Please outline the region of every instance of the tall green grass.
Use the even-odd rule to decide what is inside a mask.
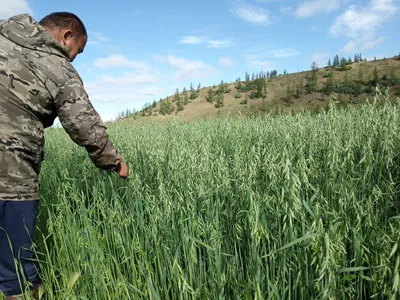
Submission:
[[[184,123],[171,121],[164,124],[126,125],[110,125],[109,133],[131,168],[131,177],[127,182],[94,168],[84,151],[72,143],[62,129],[52,129],[47,132],[45,161],[40,179],[41,197],[36,244],[46,291],[45,299],[366,299],[400,299],[400,202],[399,197],[400,161],[400,106],[396,103],[390,103],[384,94],[360,108],[336,109],[333,104],[329,110],[316,114],[306,112],[293,116],[245,118],[224,118]]]

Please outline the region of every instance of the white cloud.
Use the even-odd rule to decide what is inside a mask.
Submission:
[[[395,14],[398,9],[394,4],[394,0],[372,0],[367,7],[363,7],[352,5],[342,14],[338,17],[336,19],[330,29],[330,33],[333,35],[344,35],[352,38],[356,38],[363,35],[373,33]]]
[[[246,61],[252,61],[256,62],[256,64],[268,65],[270,59],[271,58],[275,58],[279,59],[282,58],[286,58],[296,56],[300,54],[297,50],[290,48],[285,48],[275,49],[269,50],[264,47],[256,47],[258,48],[254,48],[247,53],[244,57]],[[264,62],[268,60],[268,64],[262,63],[259,62]]]
[[[167,62],[166,61],[166,58],[164,56],[158,55],[154,55],[153,58],[156,62],[163,63]]]
[[[179,41],[181,44],[198,45],[205,44],[210,48],[221,48],[231,46],[232,42],[228,40],[213,40],[206,37],[200,36],[185,36]]]
[[[328,13],[336,10],[340,8],[340,3],[341,5],[342,0],[308,0],[310,1],[306,1],[299,6],[296,11],[295,14],[297,17],[304,18],[310,17],[316,14],[321,13]]]
[[[292,11],[293,7],[291,6],[282,6],[284,5],[280,6],[280,12],[283,13],[288,13]]]
[[[105,42],[109,40],[106,36],[99,32],[96,32],[88,31],[88,40],[87,44],[90,45],[97,45],[101,43]]]
[[[105,76],[99,81],[103,84],[109,84],[115,86],[121,85],[125,86],[128,85],[132,85],[148,83],[154,83],[157,81],[157,77],[155,75],[138,73],[125,73],[120,76],[116,77],[112,76]]]
[[[233,43],[227,40],[209,40],[207,43],[209,48],[222,48],[230,46]]]
[[[110,91],[110,90],[91,88],[87,88],[91,101],[97,102],[118,103],[122,104],[125,103],[132,103],[132,106],[134,106],[134,102],[142,102],[147,99],[157,98],[165,89],[155,86],[147,87],[135,88],[134,90],[126,88],[122,88],[117,90]]]
[[[139,69],[143,70],[147,70],[148,66],[145,62],[141,61],[131,60],[122,55],[116,54],[115,55],[111,55],[107,57],[103,58],[96,59],[94,63],[94,66],[98,68],[108,68],[127,67]]]
[[[230,10],[235,16],[247,22],[254,24],[260,25],[269,24],[271,23],[269,19],[269,12],[265,10],[262,8],[257,7],[247,4],[241,3],[236,7]]]
[[[180,41],[180,43],[185,44],[195,45],[199,45],[204,43],[208,40],[207,39],[206,37],[192,36],[185,36],[187,37],[183,37]]]
[[[279,49],[268,51],[269,55],[276,58],[285,58],[289,57],[296,56],[300,53],[299,52],[293,49],[289,48],[285,48],[283,49]]]
[[[159,94],[165,90],[157,85],[158,78],[156,75],[135,73],[125,73],[119,76],[115,76],[105,75],[96,80],[92,80],[84,85],[89,95],[90,100],[96,103],[111,103],[118,104],[122,107],[129,105],[139,107],[143,101],[149,101],[159,96]],[[117,110],[123,110],[123,108]]]
[[[177,70],[174,75],[177,80],[192,78],[196,78],[207,77],[214,73],[215,69],[211,66],[199,60],[188,60],[184,58],[173,56],[168,56],[167,59],[168,64],[174,69]]]
[[[284,2],[287,0],[256,0],[256,2],[260,3],[264,3],[279,2]]]
[[[366,35],[362,37],[354,40],[349,41],[340,51],[340,53],[354,53],[371,49],[382,43],[385,39],[384,37],[377,38],[373,35]]]
[[[322,67],[326,66],[329,58],[329,53],[325,52],[314,52],[311,58],[311,62],[316,62],[318,66],[318,67]]]
[[[337,36],[343,36],[350,39],[347,43],[340,51],[346,53],[356,52],[363,50],[371,49],[383,42],[384,37],[378,38],[376,33],[379,28],[383,28],[384,24],[396,14],[399,9],[393,0],[370,0],[368,4],[364,7],[360,6],[352,5],[344,12],[339,16],[338,16],[329,30],[330,34]]]
[[[228,67],[233,65],[232,61],[228,58],[220,58],[218,61],[218,63],[219,65]]]
[[[265,60],[254,60],[250,61],[250,64],[255,67],[259,69],[260,70],[266,71],[267,70],[274,69],[274,65],[273,62]]]
[[[150,74],[150,69],[145,62],[138,63],[120,55],[113,55],[96,61],[95,66],[99,68],[116,67],[128,67],[127,72],[114,74],[107,71],[98,73],[96,77],[85,83],[85,87],[91,100],[95,102],[106,103],[111,103],[118,104],[118,110],[124,110],[122,107],[130,106],[131,108],[135,107],[140,108],[143,101],[150,101],[164,90],[160,86],[160,72],[152,70]],[[93,72],[99,72],[98,69]]]
[[[14,0],[10,1],[6,0],[2,0],[0,6],[0,19],[7,19],[15,15],[23,13],[27,13],[31,15],[33,15],[33,11],[26,0]]]

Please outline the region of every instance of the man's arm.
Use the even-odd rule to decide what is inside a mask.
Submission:
[[[99,115],[93,107],[79,77],[76,77],[69,80],[59,91],[55,101],[57,113],[61,124],[74,142],[86,149],[91,160],[98,168],[109,171],[116,171],[120,175],[121,170],[127,173],[127,166],[122,162],[122,158],[118,151],[108,137],[105,126]]]

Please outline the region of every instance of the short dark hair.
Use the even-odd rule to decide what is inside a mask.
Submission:
[[[63,29],[72,29],[80,36],[84,35],[87,39],[87,32],[85,26],[79,17],[72,13],[66,12],[54,12],[44,17],[39,23],[41,26],[46,27],[50,29],[58,28]]]

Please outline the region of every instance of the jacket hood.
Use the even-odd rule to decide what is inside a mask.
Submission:
[[[33,50],[52,54],[69,59],[69,49],[61,44],[44,28],[28,14],[21,14],[13,17],[0,23],[0,34],[15,43],[25,48],[28,48]]]

